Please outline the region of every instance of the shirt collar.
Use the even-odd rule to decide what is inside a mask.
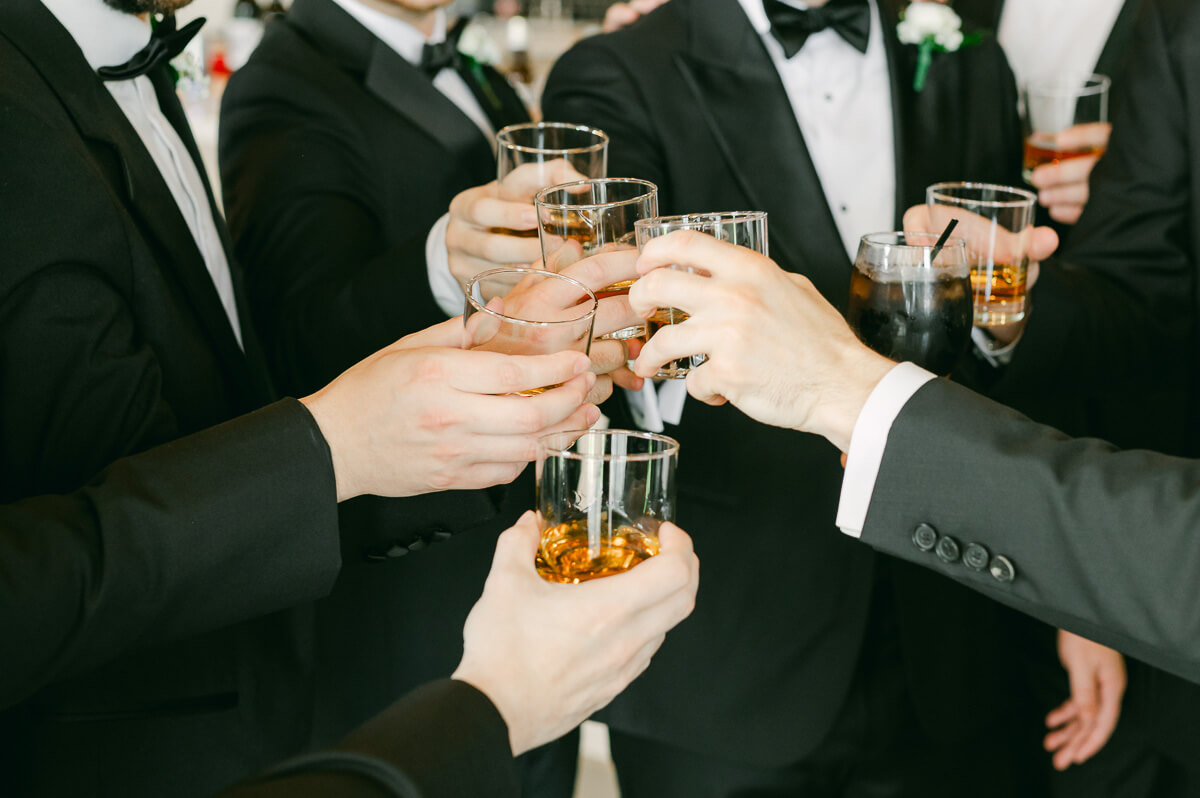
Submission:
[[[45,6],[76,41],[89,65],[95,70],[104,66],[115,66],[125,63],[148,43],[151,31],[149,24],[137,16],[118,11],[101,0],[41,0]]]
[[[739,1],[756,32],[761,36],[766,35],[770,32],[771,25],[764,8],[763,0],[739,0]],[[808,8],[807,4],[799,0],[780,0],[783,2],[798,9],[804,10]]]
[[[444,9],[438,9],[435,13],[435,23],[432,35],[426,39],[424,34],[409,23],[388,15],[369,6],[359,0],[332,0],[369,31],[411,64],[419,64],[425,44],[438,44],[446,39],[446,15]]]

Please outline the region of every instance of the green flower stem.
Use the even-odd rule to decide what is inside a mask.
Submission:
[[[914,77],[913,86],[914,91],[919,93],[923,90],[932,60],[932,54],[935,48],[935,41],[933,36],[929,35],[920,43],[918,51],[918,58]]]

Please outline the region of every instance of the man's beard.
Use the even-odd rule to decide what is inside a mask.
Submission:
[[[120,12],[134,15],[147,14],[162,14],[171,13],[189,4],[192,0],[105,0],[106,4]]]

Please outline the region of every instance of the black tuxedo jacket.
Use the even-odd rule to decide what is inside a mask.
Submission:
[[[876,563],[870,551],[839,534],[833,524],[842,476],[837,452],[821,439],[758,425],[731,407],[714,408],[689,400],[680,425],[666,430],[681,441],[679,523],[692,534],[706,574],[694,614],[674,630],[648,671],[613,705],[606,718],[618,728],[727,758],[770,766],[795,761],[819,744],[842,705],[862,646]],[[663,214],[746,209],[770,212],[770,254],[786,269],[805,274],[835,305],[844,306],[852,269],[776,68],[736,0],[673,0],[622,32],[581,41],[557,63],[543,97],[546,116],[600,127],[610,133],[610,174],[651,179],[659,188]],[[900,45],[895,35],[899,3],[881,2],[880,7],[892,81],[897,213],[924,200],[924,187],[939,180],[969,179],[1012,184],[1019,174],[1020,134],[1012,75],[994,40],[955,54],[936,54],[923,92],[912,91],[916,49]],[[998,612],[959,589],[945,590],[914,570],[901,568],[891,575],[907,670],[920,715],[934,736],[965,734],[989,722],[962,700],[982,683],[1003,684],[1006,636]]]
[[[297,401],[285,400],[248,415],[113,463],[86,487],[65,496],[41,496],[0,507],[0,557],[8,577],[0,582],[0,638],[18,642],[7,649],[0,689],[0,709],[14,705],[50,682],[92,669],[133,648],[189,636],[266,614],[321,596],[332,587],[338,566],[338,533],[333,475],[328,447],[309,413]],[[270,558],[290,564],[287,568],[270,567]],[[268,509],[259,502],[264,494],[274,497]]]
[[[1109,440],[1121,446],[1194,456],[1200,455],[1200,423],[1195,412],[1200,391],[1200,362],[1196,358],[1200,313],[1200,189],[1200,60],[1193,44],[1200,35],[1200,9],[1185,0],[1142,0],[1114,110],[1111,144],[1091,176],[1089,203],[1059,259],[1043,266],[1042,279],[1034,291],[1035,310],[1011,363],[993,387],[992,395],[1040,421]],[[1200,732],[1200,689],[1160,672],[1146,674],[1146,689],[1129,695],[1128,718],[1144,718],[1143,728],[1161,747],[1185,762],[1192,761]],[[1130,528],[1137,539],[1155,534],[1154,526],[1142,522]]]
[[[225,204],[239,259],[246,269],[251,303],[275,378],[285,390],[299,394],[314,390],[362,358],[405,335],[446,318],[431,296],[424,249],[430,228],[458,192],[495,179],[496,162],[486,137],[429,79],[330,0],[298,0],[285,17],[272,24],[250,61],[232,77],[223,98],[220,148]],[[451,672],[461,656],[461,628],[490,567],[495,535],[533,502],[529,481],[519,481],[509,490],[463,491],[397,500],[360,498],[341,509],[346,563],[333,594],[317,606],[317,709],[312,742],[326,746],[385,707],[403,690]],[[497,72],[485,70],[493,94],[524,114],[517,95]]]
[[[923,565],[1002,602],[1061,627],[1124,651],[1195,682],[1200,682],[1200,636],[1195,628],[1200,599],[1200,536],[1195,535],[1200,519],[1200,462],[1144,451],[1121,451],[1096,439],[1071,439],[942,379],[923,386],[908,402],[891,427],[861,538],[881,551]],[[962,559],[947,564],[918,545],[920,525],[932,526],[938,538],[953,537],[964,551],[973,543],[985,547],[991,567],[972,571]],[[974,501],[976,486],[1002,480],[1011,499],[1005,506],[1004,523],[998,523]],[[999,556],[1008,559],[1008,567],[997,567]]]
[[[117,458],[220,422],[268,402],[272,392],[249,324],[244,325],[245,355],[239,347],[204,263],[172,196],[143,144],[68,34],[38,0],[11,0],[0,5],[0,254],[0,498],[6,501],[39,493],[77,488]],[[290,626],[296,618],[275,617],[142,650],[39,692],[0,718],[0,793],[8,795],[205,795],[297,747],[291,741],[306,725],[278,695],[304,672]],[[159,602],[157,573],[133,549],[105,550],[107,568],[146,573],[145,603]],[[160,104],[199,163],[195,147],[165,70],[154,76]],[[95,634],[123,639],[122,620],[111,614]],[[298,564],[286,559],[272,565],[286,575]],[[65,675],[51,667],[42,675],[47,684]],[[198,630],[180,618],[179,633]],[[212,597],[214,615],[227,599]],[[231,259],[236,289],[241,277]]]
[[[418,688],[342,740],[335,748],[287,762],[258,778],[239,785],[222,794],[222,798],[327,798],[517,798],[520,794],[516,765],[509,746],[508,729],[502,717],[486,696],[466,683],[443,679]]]

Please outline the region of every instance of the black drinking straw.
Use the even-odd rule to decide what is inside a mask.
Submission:
[[[931,266],[934,260],[935,260],[946,243],[952,232],[958,224],[958,219],[952,218],[932,249],[929,262]]]

